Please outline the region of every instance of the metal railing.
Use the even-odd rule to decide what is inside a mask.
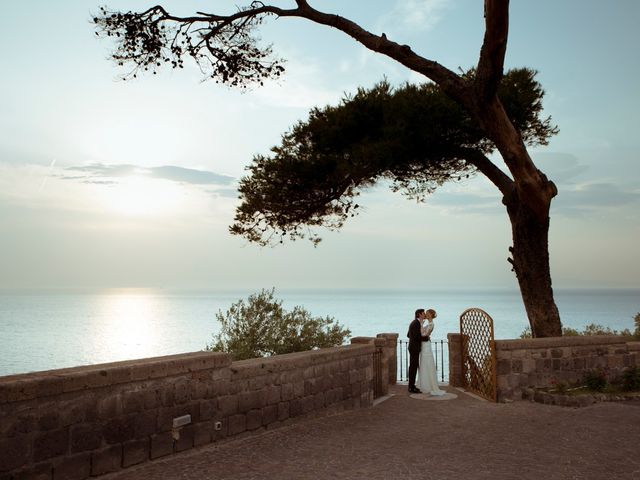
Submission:
[[[436,366],[437,376],[441,382],[448,382],[449,372],[448,340],[432,340],[431,343],[433,353]],[[409,363],[408,340],[399,340],[397,348],[397,382],[408,382],[408,367]],[[447,354],[445,356],[445,349],[447,350]]]

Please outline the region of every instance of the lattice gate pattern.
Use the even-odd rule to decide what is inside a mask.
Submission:
[[[497,401],[496,358],[494,336],[493,321],[489,314],[478,308],[471,308],[464,311],[460,317],[460,329],[462,345],[462,367],[463,381],[467,389],[491,401]]]

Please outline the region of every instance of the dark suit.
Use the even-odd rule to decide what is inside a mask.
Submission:
[[[410,356],[408,377],[409,381],[409,390],[415,388],[415,383],[419,362],[419,357],[421,349],[421,332],[420,330],[421,326],[418,319],[414,319],[410,324],[407,336],[409,339],[409,358]]]
[[[428,341],[430,337],[421,335],[421,326],[418,319],[414,319],[410,324],[407,336],[409,339],[409,370],[408,374],[409,382],[409,390],[415,388],[415,384],[417,372],[419,365],[419,360],[421,349],[421,345],[422,341]]]

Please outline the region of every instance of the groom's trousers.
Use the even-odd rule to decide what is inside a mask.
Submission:
[[[409,351],[409,370],[408,374],[409,386],[410,389],[415,388],[416,377],[419,364],[420,351],[413,352]]]

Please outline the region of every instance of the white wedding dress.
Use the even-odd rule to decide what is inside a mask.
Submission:
[[[447,393],[438,387],[436,368],[430,341],[421,342],[421,350],[419,360],[419,364],[418,375],[416,385],[424,394],[429,394],[435,396],[441,396]],[[423,336],[429,336],[433,329],[433,323],[425,322],[428,324],[420,330]]]

